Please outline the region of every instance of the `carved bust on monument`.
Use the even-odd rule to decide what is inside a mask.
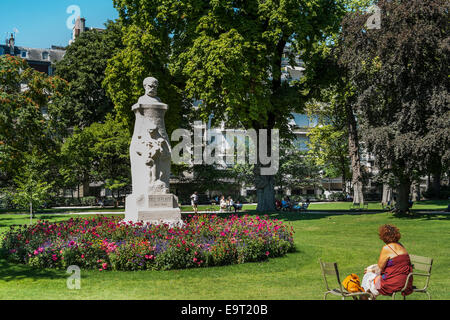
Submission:
[[[126,212],[125,221],[176,224],[181,223],[181,215],[176,196],[169,193],[171,158],[171,149],[168,136],[165,127],[164,116],[169,107],[157,97],[158,80],[150,77],[144,80],[145,95],[139,98],[138,102],[132,107],[136,117],[134,132],[130,147],[130,154],[132,178],[132,194],[126,198]]]

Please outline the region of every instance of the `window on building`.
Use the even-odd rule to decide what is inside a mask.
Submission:
[[[308,145],[309,141],[309,138],[305,136],[297,136],[294,142],[295,147],[301,151],[308,151],[309,149]]]
[[[48,60],[49,58],[49,53],[47,52],[43,52],[42,55],[42,59],[44,60]]]
[[[21,57],[23,58],[27,58],[27,51],[23,50],[22,52],[21,50]]]

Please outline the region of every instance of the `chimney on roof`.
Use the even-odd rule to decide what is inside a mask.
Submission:
[[[13,55],[14,55],[15,43],[15,39],[13,34],[11,32],[10,40],[9,38],[8,43],[10,50],[10,54]]]
[[[78,17],[76,20],[75,25],[73,31],[73,35],[72,40],[75,41],[77,37],[79,37],[81,33],[83,33],[85,30],[85,24],[86,20],[83,18]]]

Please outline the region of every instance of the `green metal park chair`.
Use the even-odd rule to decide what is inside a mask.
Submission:
[[[320,259],[319,262],[321,268],[327,291],[326,291],[324,296],[324,300],[326,300],[328,295],[331,294],[336,296],[340,296],[343,301],[347,298],[352,298],[356,301],[358,297],[364,296],[368,297],[371,301],[373,299],[373,295],[368,292],[359,292],[353,293],[349,292],[343,288],[341,282],[338,269],[337,263],[332,263],[322,262]],[[329,276],[336,277],[339,287],[334,289],[330,289],[327,279],[327,275]]]
[[[394,292],[392,295],[392,299],[395,300],[396,293],[401,293],[405,291],[409,282],[410,276],[419,277],[425,277],[426,279],[425,284],[423,288],[413,288],[413,293],[423,293],[427,295],[429,300],[431,300],[431,295],[428,291],[428,287],[431,275],[433,260],[432,258],[413,255],[410,256],[411,263],[413,267],[413,272],[409,274],[406,280],[405,286],[398,292]],[[403,296],[404,300],[406,300],[406,296]]]

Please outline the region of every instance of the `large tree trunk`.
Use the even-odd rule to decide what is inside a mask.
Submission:
[[[393,197],[393,191],[390,185],[386,183],[383,184],[382,202],[384,204],[388,204],[392,203]]]
[[[260,157],[260,149],[264,146],[264,141],[261,141],[261,137],[258,132],[257,136],[258,144],[257,143],[258,149],[258,164],[254,168],[255,186],[257,190],[257,212],[270,212],[276,211],[275,196],[275,173],[268,175],[263,175],[262,169],[272,164],[262,165]],[[266,146],[267,156],[272,156],[274,151],[272,141],[272,132],[269,130],[267,130],[267,135]]]
[[[414,181],[412,184],[411,192],[412,200],[413,202],[420,201],[420,182],[418,181]]]
[[[90,183],[89,180],[87,180],[83,182],[83,197],[91,196],[90,195],[90,185],[89,187]]]
[[[433,198],[435,199],[439,199],[440,197],[441,183],[442,167],[442,163],[440,158],[438,157],[434,157],[432,166],[431,170],[432,178],[430,186],[430,191],[432,191]]]
[[[359,141],[358,136],[357,125],[356,120],[351,107],[348,103],[346,106],[347,120],[349,139],[349,155],[351,160],[352,172],[353,198],[353,203],[364,203],[361,167],[359,149]]]
[[[407,178],[405,178],[400,180],[400,183],[397,189],[397,190],[396,213],[401,214],[409,213],[410,188],[411,190],[411,180]]]
[[[256,167],[255,172],[255,186],[257,190],[257,209],[255,209],[259,212],[272,212],[276,211],[275,198],[275,192],[274,188],[275,176],[267,176],[261,175],[258,167]]]

